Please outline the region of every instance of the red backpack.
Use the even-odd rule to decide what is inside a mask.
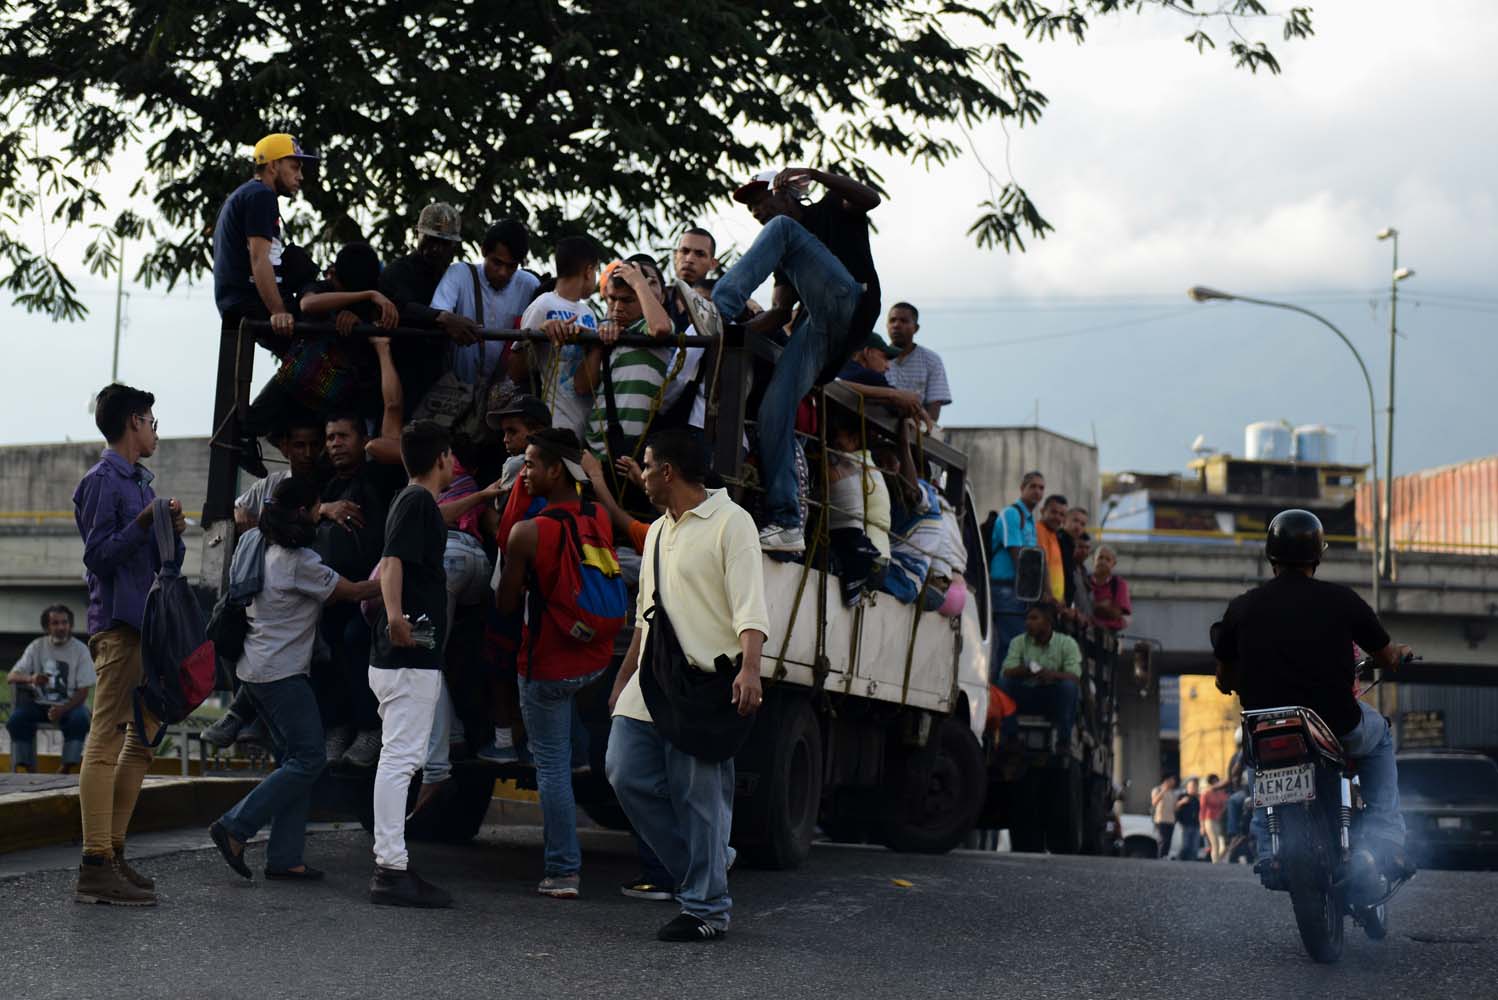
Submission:
[[[554,521],[561,529],[561,546],[553,579],[543,585],[533,566],[529,573],[524,670],[528,678],[534,673],[538,655],[558,654],[546,657],[546,672],[553,680],[581,676],[607,665],[616,638],[627,618],[628,598],[606,521],[602,522],[593,503],[584,499],[577,514],[564,507],[547,507],[536,514],[536,519]],[[542,645],[542,625],[547,621],[554,627],[546,631],[559,639]]]

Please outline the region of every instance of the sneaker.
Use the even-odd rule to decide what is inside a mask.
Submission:
[[[325,741],[325,753],[327,764],[332,765],[339,763],[349,749],[353,739],[352,727],[340,726],[329,729]]]
[[[140,889],[148,891],[154,891],[155,885],[154,880],[136,871],[127,861],[121,852],[117,850],[113,859],[114,867],[121,876],[132,885]]]
[[[574,899],[579,896],[580,876],[576,875],[567,876],[547,876],[538,884],[537,889],[538,894],[560,899]]]
[[[726,930],[714,927],[697,917],[683,912],[665,925],[659,930],[657,936],[659,940],[670,942],[704,942],[718,940],[726,935]]]
[[[359,732],[341,759],[341,764],[361,768],[374,768],[378,763],[382,744],[381,733],[377,730],[366,730]]]
[[[480,749],[477,755],[479,759],[492,763],[503,764],[518,763],[519,758],[514,746],[500,747],[489,745]]]
[[[228,866],[244,880],[253,880],[252,872],[245,863],[244,858],[245,845],[241,843],[237,852],[233,848],[231,835],[221,822],[215,821],[209,828],[210,837]]]
[[[707,337],[721,337],[723,330],[723,322],[716,305],[678,278],[673,281],[674,287],[684,302],[696,335]]]
[[[623,884],[620,888],[621,894],[629,898],[654,901],[672,901],[675,897],[675,893],[672,888],[649,881],[643,877]]]
[[[801,527],[792,527],[784,528],[773,524],[765,527],[760,533],[760,542],[762,550],[772,552],[784,552],[799,553],[805,551],[805,539]]]
[[[216,722],[201,732],[200,740],[220,749],[227,749],[235,742],[239,735],[243,724],[239,717],[232,712],[228,712]]]
[[[110,859],[100,856],[84,855],[80,864],[78,878],[75,884],[75,902],[127,906],[154,906],[158,902],[154,892],[135,886],[124,877]]]
[[[412,871],[386,868],[377,865],[370,882],[369,897],[373,904],[420,908],[444,908],[452,906],[453,901],[450,893],[428,882]]]

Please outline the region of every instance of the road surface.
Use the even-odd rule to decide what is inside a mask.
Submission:
[[[1349,924],[1347,955],[1338,967],[1315,966],[1302,953],[1286,896],[1262,890],[1247,869],[1182,863],[961,852],[942,857],[898,855],[877,849],[818,845],[806,867],[797,872],[734,871],[734,924],[726,940],[706,945],[667,945],[653,938],[674,907],[623,898],[616,886],[635,872],[632,846],[622,834],[586,831],[582,899],[562,902],[532,895],[540,870],[539,830],[499,826],[468,846],[415,845],[414,861],[432,880],[453,890],[459,905],[450,911],[418,912],[372,907],[364,898],[371,863],[367,836],[356,829],[317,833],[309,839],[308,859],[330,873],[324,884],[238,883],[196,830],[137,866],[158,880],[163,902],[155,909],[119,909],[71,902],[72,872],[53,868],[0,879],[0,926],[6,927],[6,997],[364,998],[507,997],[910,998],[915,997],[1134,998],[1319,996],[1421,998],[1493,996],[1498,982],[1498,873],[1424,872],[1394,903],[1390,939],[1375,945]],[[263,846],[250,847],[252,868],[263,866]],[[53,866],[71,858],[53,851]]]

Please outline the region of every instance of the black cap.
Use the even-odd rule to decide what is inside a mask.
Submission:
[[[492,429],[499,429],[502,419],[506,417],[519,417],[526,422],[536,426],[549,428],[552,424],[551,412],[542,400],[530,394],[521,394],[512,396],[506,400],[491,400],[491,406],[486,415],[486,422]]]
[[[1271,563],[1292,566],[1313,566],[1319,564],[1326,546],[1323,527],[1318,517],[1309,511],[1301,509],[1289,509],[1275,516],[1268,527],[1265,553]]]

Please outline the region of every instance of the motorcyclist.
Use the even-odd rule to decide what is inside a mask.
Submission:
[[[1297,705],[1311,709],[1338,735],[1345,753],[1356,762],[1366,811],[1362,815],[1360,847],[1370,852],[1390,879],[1406,878],[1415,871],[1404,852],[1405,824],[1400,810],[1394,747],[1388,720],[1355,696],[1354,644],[1370,654],[1377,665],[1392,670],[1411,652],[1408,646],[1391,642],[1375,611],[1349,587],[1316,579],[1315,573],[1326,547],[1322,524],[1312,512],[1293,508],[1279,513],[1269,525],[1265,550],[1274,578],[1232,600],[1221,621],[1212,626],[1212,644],[1217,663],[1217,686],[1224,694],[1236,691],[1245,710]],[[1256,812],[1255,833],[1264,829],[1263,810]],[[1267,856],[1267,845],[1259,843],[1260,857]]]

